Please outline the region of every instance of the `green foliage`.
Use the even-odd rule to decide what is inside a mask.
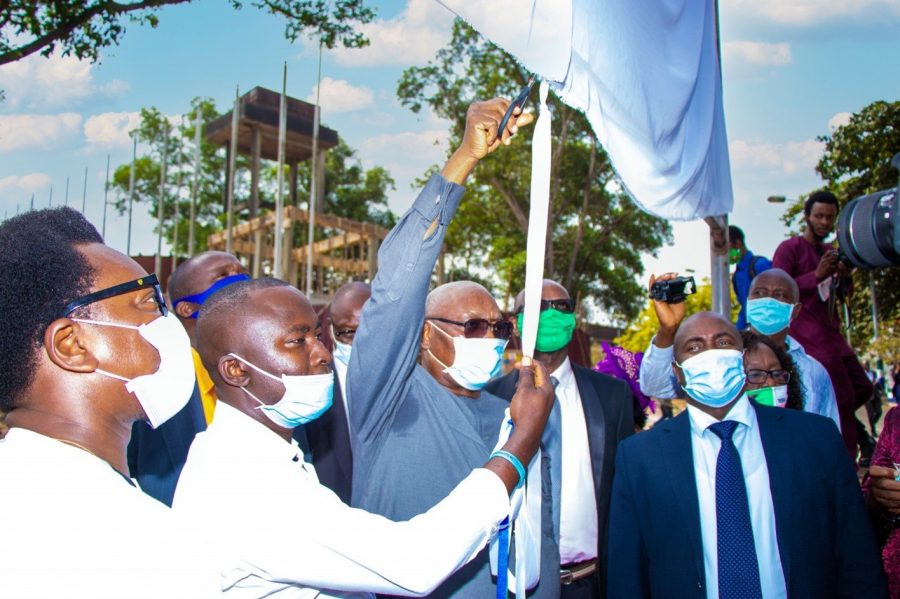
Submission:
[[[623,334],[614,340],[614,344],[618,345],[632,352],[644,352],[659,329],[659,322],[652,303],[648,298],[645,306],[637,317],[630,324]],[[712,287],[708,279],[704,279],[697,289],[697,292],[686,299],[686,317],[698,312],[711,310],[712,304]],[[740,308],[732,292],[731,307],[731,321],[736,321]]]
[[[159,205],[161,168],[164,149],[166,156],[166,191],[164,203],[163,236],[179,255],[188,255],[190,200],[195,175],[194,152],[195,121],[199,110],[202,122],[208,122],[220,116],[211,99],[194,98],[191,109],[182,117],[180,125],[174,125],[156,108],[142,109],[140,124],[132,134],[148,152],[135,160],[134,203],[145,205],[150,215],[156,218]],[[355,156],[354,150],[341,141],[338,146],[326,152],[325,197],[325,213],[392,227],[397,217],[387,208],[387,191],[394,183],[388,172],[380,166],[365,171]],[[224,228],[226,219],[225,209],[226,165],[224,148],[209,143],[201,135],[199,179],[195,220],[195,252],[207,248],[207,236]],[[111,184],[116,208],[122,215],[128,208],[131,162],[115,168]],[[241,204],[250,194],[249,170],[250,159],[239,154],[236,158],[235,204]],[[276,194],[277,166],[260,169],[260,207],[273,206]],[[298,166],[298,197],[305,201],[309,196],[309,161]],[[249,211],[245,209],[240,216],[249,218]],[[297,235],[305,235],[305,230],[297,229]]]
[[[598,145],[586,118],[551,95],[548,105],[553,117],[553,142],[551,200],[545,275],[562,283],[577,300],[592,302],[619,320],[627,320],[639,311],[642,291],[635,278],[642,273],[641,252],[655,252],[665,241],[672,241],[669,223],[641,211],[618,187],[606,153]],[[530,190],[531,136],[529,131],[481,162],[469,180],[466,195],[448,232],[446,242],[454,274],[467,278],[490,278],[495,295],[511,297],[524,285],[524,260]],[[464,131],[466,108],[472,101],[502,95],[513,97],[527,80],[527,75],[510,55],[481,38],[472,28],[457,19],[451,41],[425,66],[406,69],[398,85],[398,98],[415,113],[427,106],[439,116],[451,121],[450,148],[458,146]],[[538,88],[533,89],[532,100],[537,101]]]
[[[851,116],[848,123],[836,129],[830,136],[826,135],[817,138],[826,144],[824,153],[816,167],[816,171],[827,183],[827,187],[837,196],[842,208],[848,201],[862,195],[897,186],[899,173],[890,166],[892,156],[900,150],[900,102],[875,101]],[[871,285],[873,285],[880,319],[887,324],[880,332],[883,337],[876,345],[884,349],[900,345],[900,327],[891,324],[900,320],[900,267],[867,271],[856,270],[853,275],[855,293],[851,297],[849,305],[851,342],[859,352],[867,350],[873,338]],[[781,219],[796,231],[803,231],[802,200],[789,208]]]
[[[140,25],[157,26],[159,21],[158,12],[163,6],[188,3],[193,0],[145,0],[129,2],[114,2],[107,0],[10,0],[0,3],[0,65],[15,61],[37,52],[48,57],[58,46],[64,54],[95,61],[103,48],[118,44],[125,32],[125,20]],[[374,10],[364,5],[363,0],[333,0],[327,3],[320,0],[227,0],[233,7],[240,9],[245,4],[285,19],[285,37],[292,42],[305,35],[319,39],[323,46],[330,49],[340,44],[346,47],[361,47],[368,44],[368,39],[355,27],[372,21],[375,15]]]

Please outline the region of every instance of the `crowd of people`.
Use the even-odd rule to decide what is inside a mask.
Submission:
[[[500,373],[504,350],[523,325],[524,291],[516,299],[513,317],[504,316],[489,290],[463,280],[430,288],[436,260],[472,169],[533,119],[517,110],[504,131],[498,128],[509,101],[498,99],[471,104],[461,145],[431,178],[381,246],[375,280],[341,286],[324,313],[292,285],[274,278],[252,279],[234,255],[206,251],[177,266],[164,290],[155,276],[107,245],[85,217],[67,207],[30,212],[0,224],[0,312],[11,316],[0,332],[0,407],[10,428],[0,443],[2,538],[0,545],[0,592],[3,597],[314,597],[417,596],[468,598],[506,597],[510,590],[536,597],[853,597],[900,596],[900,472],[900,415],[889,411],[862,489],[857,476],[855,410],[870,399],[875,388],[841,334],[834,298],[847,292],[847,271],[823,242],[838,215],[833,195],[813,195],[806,204],[807,232],[782,244],[771,262],[751,255],[742,234],[732,236],[741,319],[737,325],[712,312],[685,315],[685,304],[653,301],[661,326],[638,366],[631,383],[570,360],[577,304],[563,285],[547,279],[542,286],[535,353],[507,374]],[[641,432],[636,415],[650,399],[685,398],[685,412]]]

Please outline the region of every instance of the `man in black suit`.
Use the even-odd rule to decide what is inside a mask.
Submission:
[[[362,308],[371,295],[371,286],[362,282],[350,282],[339,288],[333,298],[330,311],[330,333],[334,346],[332,351],[335,380],[333,405],[323,415],[304,426],[309,448],[319,481],[336,493],[342,501],[349,505],[352,491],[352,456],[349,429],[349,406],[347,402],[346,385],[347,371],[355,332],[358,327]]]
[[[650,430],[623,442],[617,452],[609,526],[609,566],[608,594],[612,597],[671,597],[705,599],[720,597],[816,597],[879,598],[888,596],[875,539],[867,517],[855,471],[833,422],[816,414],[756,404],[744,394],[745,381],[741,337],[734,325],[720,314],[701,311],[683,322],[674,338],[674,371],[687,396],[688,408],[676,418],[660,422]]]
[[[557,398],[542,444],[542,453],[547,461],[551,491],[547,503],[551,506],[554,537],[559,541],[559,554],[551,556],[542,548],[541,581],[559,577],[561,584],[560,596],[566,599],[603,596],[605,573],[601,569],[606,543],[607,519],[616,449],[619,441],[634,432],[632,396],[626,382],[570,363],[567,350],[575,328],[574,302],[564,287],[554,281],[544,280],[535,357],[547,367],[555,384]],[[515,371],[488,384],[485,390],[507,400],[513,396],[519,374]],[[520,331],[524,296],[522,291],[516,301]],[[561,484],[564,471],[565,485]]]

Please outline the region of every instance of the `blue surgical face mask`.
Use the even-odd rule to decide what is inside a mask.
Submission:
[[[262,374],[282,383],[285,388],[282,398],[275,404],[266,404],[244,387],[240,388],[259,404],[259,409],[274,423],[284,428],[292,429],[318,418],[333,404],[334,373],[319,375],[289,375],[283,374],[279,377],[260,368],[231,352],[230,355]]]
[[[250,276],[242,273],[220,279],[214,283],[204,291],[200,293],[183,297],[173,301],[172,305],[173,309],[180,303],[185,302],[195,303],[202,306],[209,297],[219,290],[230,285],[241,281],[250,280]],[[190,318],[197,319],[199,315],[199,307],[198,310],[191,314]]]
[[[755,330],[764,335],[771,335],[782,331],[790,325],[794,304],[785,303],[770,297],[748,299],[747,306],[747,320]]]
[[[746,382],[743,360],[743,352],[737,350],[721,349],[712,349],[687,359],[678,365],[682,369],[685,380],[683,387],[686,393],[697,402],[712,408],[723,407],[738,397]]]
[[[445,364],[435,356],[431,351],[427,350],[434,360],[444,367],[444,371],[458,384],[463,388],[474,391],[480,390],[486,386],[489,381],[500,373],[502,356],[508,342],[506,339],[488,338],[468,338],[461,336],[452,336],[438,327],[432,324],[432,328],[451,338],[454,346],[455,354],[453,364],[449,366]]]
[[[339,341],[335,335],[334,329],[332,325],[331,332],[332,338],[334,342],[334,349],[332,353],[333,359],[337,362],[339,362],[345,366],[348,366],[352,348],[352,344],[347,344]]]

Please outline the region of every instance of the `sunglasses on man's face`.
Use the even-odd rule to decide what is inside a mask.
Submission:
[[[58,317],[62,318],[66,317],[72,312],[78,308],[113,297],[152,287],[155,296],[155,300],[162,316],[167,316],[168,310],[161,289],[160,284],[155,274],[151,274],[132,281],[117,285],[88,294],[74,300],[66,305]]]
[[[545,311],[552,308],[564,313],[573,313],[575,309],[575,300],[571,299],[542,300],[540,302],[540,311]],[[524,311],[524,306],[521,306],[517,312],[520,313]]]
[[[512,335],[513,331],[513,327],[512,323],[506,320],[488,321],[490,320],[480,318],[472,319],[462,322],[436,317],[426,317],[427,320],[432,320],[462,327],[466,338],[481,338],[485,337],[489,328],[491,329],[495,338],[502,339],[509,339]]]

